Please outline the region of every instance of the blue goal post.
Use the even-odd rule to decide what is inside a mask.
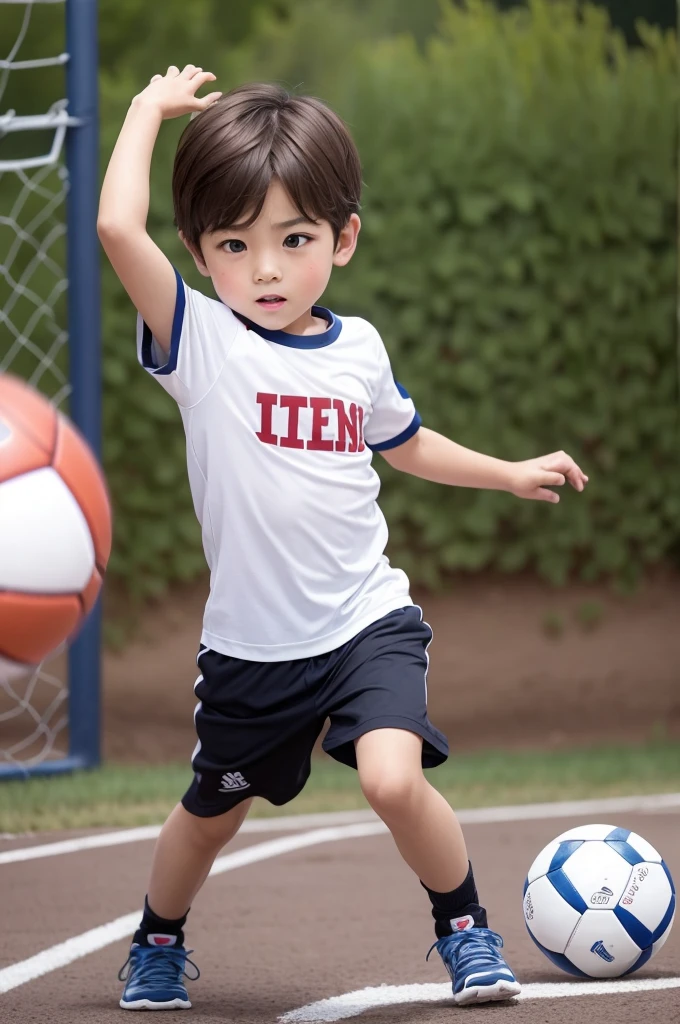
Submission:
[[[0,141],[13,142],[10,159],[0,159],[0,225],[11,239],[7,253],[2,249],[0,321],[0,371],[17,372],[42,389],[69,414],[99,459],[101,455],[101,360],[100,255],[96,229],[98,194],[98,75],[97,0],[0,0],[0,21],[4,21],[2,7],[10,4],[16,37],[8,55],[0,63],[0,104],[10,75],[24,75],[37,68],[65,66],[65,97],[50,103],[46,113],[26,116],[0,106]],[[101,633],[101,596],[76,640],[70,645],[61,676],[48,666],[27,679],[3,686],[0,710],[0,780],[59,773],[98,765],[101,757],[100,694]],[[20,50],[29,33],[31,19],[39,19],[42,4],[63,5],[65,21],[65,53],[20,60]],[[20,156],[15,133],[30,133],[35,140],[49,134],[49,152],[34,156],[35,144],[28,146],[29,156]],[[16,724],[23,714],[27,719],[29,736],[17,735]],[[48,270],[54,270],[47,295],[37,294]],[[21,223],[21,212],[30,210],[30,224]],[[48,698],[36,697],[46,680]],[[44,203],[45,215],[36,214],[36,204]],[[30,313],[22,324],[18,309]],[[66,345],[67,357],[61,359],[61,347]],[[65,299],[66,325],[62,322]]]

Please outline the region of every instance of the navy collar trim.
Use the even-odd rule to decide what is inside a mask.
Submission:
[[[249,329],[253,331],[266,340],[289,347],[303,349],[316,349],[325,347],[333,343],[340,335],[342,328],[342,321],[329,310],[321,306],[313,306],[311,311],[314,316],[326,320],[328,328],[324,333],[313,335],[297,335],[281,330],[271,330],[263,327],[234,311],[234,315]]]

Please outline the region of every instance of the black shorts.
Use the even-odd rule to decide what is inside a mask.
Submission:
[[[203,817],[221,815],[245,799],[258,795],[279,806],[298,796],[310,775],[312,750],[327,718],[331,723],[322,747],[338,761],[356,769],[354,740],[371,730],[388,727],[404,729],[423,737],[422,766],[431,768],[444,762],[448,755],[447,739],[428,721],[426,676],[428,663],[427,648],[433,635],[415,605],[386,614],[336,650],[315,657],[278,662],[259,663],[231,657],[201,647],[197,661],[201,673],[194,688],[199,702],[194,718],[199,741],[191,761],[196,777],[181,801],[188,812]]]

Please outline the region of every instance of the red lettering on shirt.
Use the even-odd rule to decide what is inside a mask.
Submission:
[[[256,432],[256,436],[264,443],[268,444],[277,445],[278,441],[278,437],[272,432],[272,408],[277,405],[278,397],[276,394],[268,393],[257,393],[257,403],[261,406],[260,415],[260,430]]]
[[[257,392],[257,402],[260,407],[260,428],[255,435],[264,443],[285,448],[358,453],[365,451],[363,431],[364,409],[356,403],[347,403],[341,399],[318,396],[278,395],[271,393]],[[279,436],[273,432],[273,408],[287,409],[287,434]],[[305,440],[300,434],[300,409],[311,408],[311,438]],[[309,430],[308,419],[303,421],[305,434]]]
[[[337,414],[338,428],[338,438],[335,443],[335,450],[343,452],[347,450],[354,452],[358,451],[359,435],[357,416],[357,407],[355,403],[351,403],[348,415],[345,403],[339,399],[333,399],[333,407]],[[346,443],[346,435],[349,434],[350,443],[348,450]]]
[[[323,397],[312,397],[309,401],[312,411],[312,438],[307,443],[307,449],[311,450],[332,451],[334,446],[333,440],[329,438],[323,438],[322,433],[323,428],[327,426],[329,421],[328,413],[324,410],[330,410],[331,406],[331,399]]]
[[[308,398],[304,396],[282,395],[279,403],[282,408],[288,408],[288,431],[287,435],[280,438],[280,446],[290,448],[300,449],[306,447],[303,439],[299,437],[299,410],[308,406]]]

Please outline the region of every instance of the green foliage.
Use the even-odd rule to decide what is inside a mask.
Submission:
[[[677,403],[674,344],[675,246],[675,42],[650,28],[643,49],[629,53],[601,10],[542,0],[504,14],[482,0],[443,7],[441,28],[422,51],[409,34],[381,40],[356,30],[358,11],[311,0],[285,12],[263,4],[254,35],[215,64],[220,83],[265,77],[303,85],[332,102],[350,123],[362,153],[365,179],[364,224],[357,256],[332,282],[327,300],[342,313],[364,315],[382,330],[398,377],[408,386],[427,425],[471,448],[513,461],[562,448],[572,453],[592,479],[584,495],[566,494],[558,507],[498,493],[442,488],[396,473],[381,462],[383,508],[391,528],[391,556],[418,583],[436,586],[449,571],[534,569],[557,584],[576,571],[586,578],[635,576],[645,565],[661,561],[678,538]],[[131,339],[132,313],[115,279],[106,273],[106,467],[116,503],[117,529],[111,571],[139,593],[158,592],[170,580],[191,578],[202,564],[199,536],[184,475],[184,441],[175,408],[136,365]],[[172,153],[181,124],[164,126],[154,166],[150,231],[192,283],[196,282],[169,223],[168,202]],[[127,100],[140,85],[114,75],[103,79],[104,118],[111,146]]]
[[[230,5],[229,18],[220,17],[220,0],[195,0],[190,25],[186,25],[185,7],[171,3],[159,8],[142,6],[138,0],[126,0],[114,7],[104,2],[102,12],[101,128],[103,160],[108,159],[132,96],[143,88],[150,76],[170,64],[197,63],[216,72],[221,90],[244,80],[277,79],[293,84],[304,81],[304,91],[314,92],[323,75],[334,69],[338,81],[346,79],[340,56],[361,39],[376,38],[384,26],[414,29],[422,37],[431,29],[438,0],[426,0],[418,14],[405,14],[397,0],[382,0],[366,12],[357,0],[339,10],[324,0],[238,2]],[[160,595],[170,583],[195,578],[205,566],[201,540],[186,477],[184,436],[177,409],[154,381],[138,368],[134,344],[134,310],[107,261],[103,258],[104,362],[104,464],[115,507],[114,544],[108,575],[134,599]],[[172,223],[170,184],[174,153],[184,120],[165,123],[153,156],[149,228],[152,236],[193,287],[207,288],[178,239]],[[154,37],[153,56],[148,42]]]
[[[435,0],[409,5],[397,0],[295,0],[193,0],[190,20],[184,3],[168,0],[158,7],[135,0],[101,0],[101,96],[102,164],[107,160],[131,97],[170,63],[195,62],[216,71],[219,88],[261,77],[324,97],[348,120],[362,153],[366,185],[359,251],[347,269],[336,271],[325,300],[342,314],[364,315],[382,331],[398,378],[408,387],[427,425],[467,446],[507,459],[523,459],[563,447],[579,461],[592,480],[583,496],[565,492],[560,506],[520,501],[506,494],[443,488],[396,473],[378,458],[383,484],[381,503],[391,528],[391,556],[418,583],[436,586],[448,571],[533,569],[557,583],[576,571],[587,580],[610,575],[624,581],[680,548],[674,307],[676,284],[675,112],[678,98],[675,39],[647,27],[642,48],[629,52],[601,8],[581,8],[566,0],[539,0],[503,13],[483,0],[442,4],[440,28],[434,33]],[[104,462],[115,504],[115,544],[110,570],[131,595],[159,594],[168,583],[197,576],[204,563],[186,478],[183,431],[174,403],[136,366],[133,309],[104,258]],[[171,162],[183,122],[164,124],[152,168],[150,232],[192,286],[204,287],[173,229],[170,195]],[[44,108],[40,95],[23,95],[17,85],[9,103],[26,112]],[[61,22],[55,22],[39,49],[56,53]]]
[[[628,52],[599,9],[585,8],[580,19],[574,4],[538,1],[504,15],[480,0],[470,0],[466,10],[445,7],[441,31],[422,55],[407,38],[385,42],[360,53],[353,62],[354,103],[342,110],[353,126],[365,166],[364,227],[357,256],[331,286],[333,307],[366,316],[382,331],[397,374],[412,393],[426,425],[474,449],[513,461],[558,449],[570,451],[592,479],[584,495],[565,493],[558,507],[489,492],[442,489],[386,471],[381,502],[392,531],[391,555],[416,581],[435,585],[446,571],[491,568],[512,572],[529,566],[557,584],[576,571],[587,579],[611,575],[629,578],[666,555],[678,538],[677,389],[674,343],[674,310],[676,289],[675,40],[649,29],[644,50]]]
[[[638,46],[640,39],[636,30],[636,25],[641,19],[650,24],[655,24],[668,29],[674,28],[677,21],[677,8],[674,0],[595,0],[598,6],[606,8],[613,24],[624,33],[629,44]],[[495,0],[498,7],[503,10],[526,2],[526,0]]]

